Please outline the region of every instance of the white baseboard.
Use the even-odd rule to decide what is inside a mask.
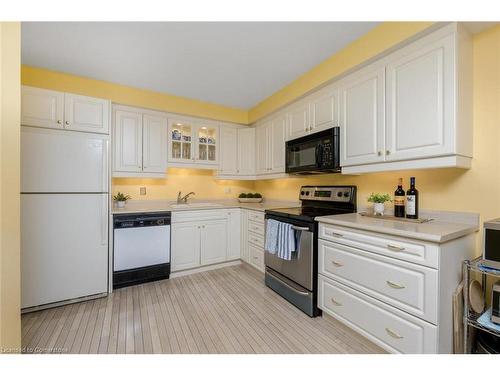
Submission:
[[[242,264],[241,260],[237,259],[239,260],[230,261],[216,264],[199,267],[186,270],[172,272],[170,275],[170,278],[175,278],[188,275],[206,271],[213,270],[225,267],[238,265]]]

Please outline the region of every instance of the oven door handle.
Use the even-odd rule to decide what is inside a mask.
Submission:
[[[293,226],[291,227],[293,230],[302,231],[310,231],[310,228],[308,227],[301,227]]]
[[[272,277],[275,281],[277,281],[283,285],[293,290],[298,294],[307,296],[311,293],[307,292],[305,292],[300,290],[286,282],[275,276],[269,272],[267,274]]]

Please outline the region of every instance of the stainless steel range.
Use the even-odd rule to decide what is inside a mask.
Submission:
[[[275,220],[281,223],[291,224],[291,228],[294,232],[296,241],[296,250],[290,260],[286,260],[276,254],[265,250],[265,284],[311,317],[317,316],[322,313],[317,307],[318,242],[318,224],[315,220],[316,217],[356,212],[356,186],[302,186],[299,195],[302,207],[266,210],[266,230],[268,230],[268,220]]]

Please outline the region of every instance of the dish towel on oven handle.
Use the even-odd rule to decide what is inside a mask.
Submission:
[[[276,254],[278,247],[278,238],[279,226],[280,222],[276,220],[271,219],[267,219],[266,223],[265,250],[272,254]]]

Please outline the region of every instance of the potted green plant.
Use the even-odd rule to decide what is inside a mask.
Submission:
[[[113,200],[115,201],[118,208],[123,208],[125,205],[127,201],[131,199],[130,195],[126,195],[120,192],[117,193],[117,194],[113,196]]]
[[[259,193],[241,193],[238,198],[238,200],[242,203],[258,203],[262,202],[262,195]]]
[[[385,202],[391,202],[391,197],[387,194],[373,193],[368,197],[368,202],[374,203],[373,207],[375,216],[376,215],[380,215],[380,216],[384,215],[385,206]]]

